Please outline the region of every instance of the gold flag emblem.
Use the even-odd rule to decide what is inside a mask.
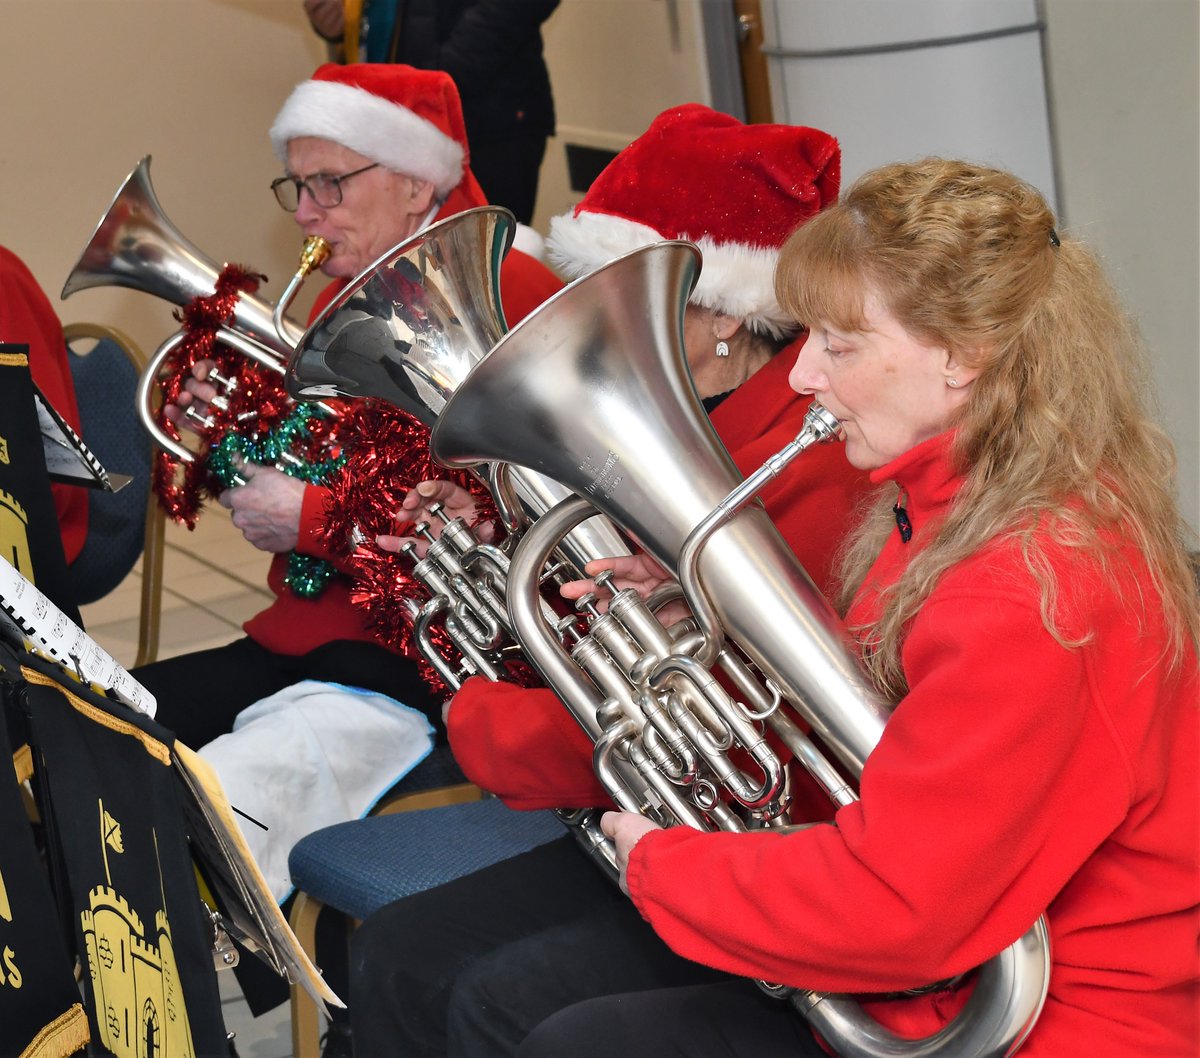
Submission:
[[[106,810],[103,813],[104,842],[117,853],[124,853],[120,823]]]

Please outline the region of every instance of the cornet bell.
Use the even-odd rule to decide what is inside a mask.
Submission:
[[[150,181],[150,155],[140,160],[115,194],[65,282],[61,295],[62,300],[81,290],[103,286],[115,286],[139,290],[183,307],[195,298],[213,294],[221,269],[184,236],[164,213]],[[294,323],[286,321],[285,339],[276,333],[273,305],[248,293],[237,300],[232,327],[286,357],[301,333]]]

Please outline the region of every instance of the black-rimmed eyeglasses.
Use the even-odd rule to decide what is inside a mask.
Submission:
[[[357,170],[339,175],[318,172],[304,179],[286,175],[273,180],[270,186],[280,206],[288,212],[295,212],[298,207],[301,190],[307,190],[315,204],[322,208],[329,209],[341,204],[343,195],[341,186],[343,182],[352,177],[378,167],[380,163],[372,163]]]

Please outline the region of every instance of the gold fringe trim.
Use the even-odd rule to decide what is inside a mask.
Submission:
[[[12,353],[4,353],[0,355],[0,367],[19,367],[28,365],[28,357],[26,354]]]
[[[20,1054],[19,1058],[67,1058],[80,1050],[88,1044],[90,1037],[88,1022],[82,1004],[77,1003],[41,1030]]]
[[[28,682],[57,689],[68,699],[74,709],[94,721],[120,734],[134,737],[140,742],[148,753],[164,765],[171,766],[170,750],[163,742],[154,738],[131,723],[117,719],[107,712],[89,704],[53,679],[29,668],[21,667],[22,674]]]

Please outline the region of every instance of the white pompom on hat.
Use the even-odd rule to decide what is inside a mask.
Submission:
[[[279,112],[269,132],[275,154],[286,163],[287,142],[294,138],[312,136],[336,142],[394,171],[432,182],[441,200],[464,179],[468,160],[467,140],[458,90],[447,73],[399,64],[358,64],[342,65],[330,63],[319,67],[310,79],[297,85]]]
[[[840,176],[840,151],[837,141],[826,133],[809,127],[761,124],[749,125],[699,104],[688,104],[665,111],[600,173],[574,211],[551,219],[547,248],[549,260],[568,278],[575,279],[639,247],[665,239],[685,239],[697,243],[703,255],[702,270],[690,301],[742,320],[753,331],[779,338],[796,329],[775,298],[774,271],[784,240],[801,223],[837,199]]]

